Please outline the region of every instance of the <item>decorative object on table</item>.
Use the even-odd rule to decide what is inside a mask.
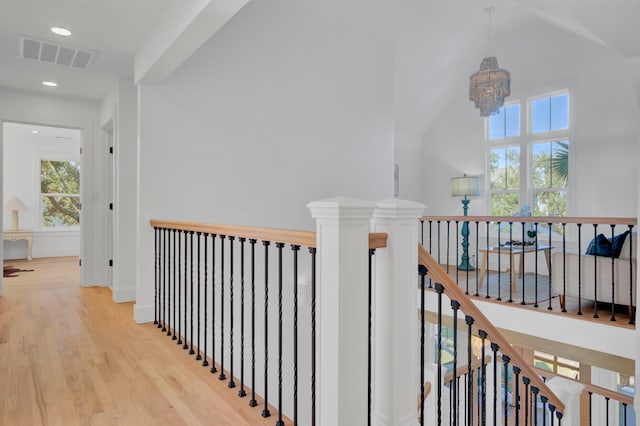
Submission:
[[[24,210],[28,210],[27,206],[25,205],[23,201],[16,196],[14,196],[6,202],[3,207],[5,211],[12,211],[12,222],[10,230],[19,230],[19,220],[18,211]]]
[[[470,200],[466,197],[480,195],[480,176],[468,176],[464,173],[464,177],[451,178],[452,197],[462,196],[464,198],[461,201],[463,206],[464,216],[468,216],[468,207]],[[468,237],[470,233],[468,223],[465,221],[462,226],[461,234],[463,238],[462,246],[463,250],[461,261],[457,268],[460,270],[470,271],[474,269],[470,262],[468,251],[469,244]]]
[[[535,244],[537,233],[536,229],[533,223],[529,222],[524,222],[524,230],[528,238],[524,243],[531,245]],[[527,216],[532,217],[531,206],[527,204],[522,206],[519,213],[519,216],[523,217]]]
[[[469,99],[474,102],[475,107],[480,109],[480,116],[485,117],[497,114],[499,110],[504,104],[504,99],[510,95],[510,74],[507,70],[499,68],[497,58],[490,55],[491,49],[491,15],[493,11],[493,6],[485,9],[489,16],[488,49],[489,55],[482,60],[479,71],[470,76]]]

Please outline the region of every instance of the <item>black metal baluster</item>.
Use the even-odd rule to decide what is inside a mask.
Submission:
[[[635,324],[635,309],[633,305],[633,279],[634,275],[633,268],[633,262],[630,261],[629,264],[630,269],[629,282],[630,283],[629,290],[629,324]],[[633,253],[633,243],[632,245],[633,240],[632,235],[633,229],[633,225],[628,225],[629,229],[629,258],[634,260]]]
[[[538,222],[535,222],[535,279],[535,300],[534,307],[538,308],[538,246]],[[549,280],[551,280],[550,271],[549,273]],[[523,284],[523,295],[524,293],[524,282]],[[549,232],[551,233],[551,228],[549,228]],[[524,295],[523,297],[523,305],[524,303]]]
[[[316,259],[317,249],[314,247],[310,247],[309,250],[311,254],[311,425],[315,426],[316,422],[316,381],[315,377],[316,371]]]
[[[270,243],[269,241],[262,241],[265,249],[264,260],[264,285],[265,289],[264,298],[264,407],[261,414],[264,418],[271,416],[268,406],[268,250]]]
[[[563,415],[561,412],[556,411],[556,416],[558,419],[558,426],[560,426],[562,425],[562,421]]]
[[[525,278],[526,274],[525,259],[526,258],[525,253],[526,244],[525,231],[525,222],[521,222],[522,232],[522,248],[523,252],[521,256],[521,264],[519,267],[522,271],[522,299],[521,304],[525,306]],[[534,279],[537,281],[537,248],[535,251],[536,275]],[[514,264],[515,267],[515,261]]]
[[[599,318],[598,311],[598,281],[597,277],[598,277],[597,263],[598,255],[598,251],[594,249],[594,254],[593,258],[594,262],[594,293],[595,301],[594,305],[595,311],[593,317],[595,318]],[[597,228],[598,224],[593,224],[594,230],[594,245],[596,240],[597,234]]]
[[[420,425],[424,426],[424,410],[425,388],[425,314],[425,280],[427,272],[425,265],[419,265],[420,283]],[[370,308],[369,315],[369,347],[371,347],[371,328],[372,324],[371,301],[371,275],[372,271],[371,266],[371,259],[369,265],[369,279],[370,283],[369,288],[369,304]],[[371,373],[371,355],[369,355],[369,417],[369,426],[371,425],[371,413],[372,409],[371,404],[371,384],[372,380]]]
[[[502,251],[501,242],[501,221],[497,222],[498,226],[498,260],[498,272],[497,276],[498,280],[498,297],[496,300],[500,301],[501,300],[501,249]],[[487,285],[487,289],[488,291],[488,287]]]
[[[162,228],[162,272],[161,301],[161,324],[158,325],[162,332],[166,332],[166,267],[167,250],[166,239],[166,228]]]
[[[508,389],[509,381],[508,377],[510,358],[509,356],[503,354],[502,357],[504,369],[504,408],[503,406],[504,412],[504,426],[508,426],[508,411],[509,407],[508,402]]]
[[[548,294],[548,310],[552,310],[552,304],[551,306],[552,296],[552,266],[550,261],[548,264],[549,271]],[[552,232],[552,223],[547,223],[549,231],[548,240],[549,252],[548,250],[549,256],[550,257],[551,256]],[[537,242],[537,237],[536,240]],[[537,254],[537,249],[536,252]]]
[[[454,375],[452,382],[452,397],[454,402],[453,411],[453,426],[457,426],[458,415],[457,404],[457,393],[458,389],[456,377],[457,375],[457,355],[458,357],[457,348],[457,319],[458,311],[460,307],[460,303],[456,300],[451,300],[451,307],[453,311],[453,368],[452,370]]]
[[[438,319],[437,346],[437,425],[440,426],[442,422],[442,381],[442,309],[442,295],[444,291],[444,287],[440,283],[436,283],[435,288],[438,295],[438,306],[437,315]]]
[[[177,259],[178,275],[177,308],[178,306],[177,319],[177,344],[182,346],[182,330],[181,326],[182,312],[181,296],[182,290],[182,274],[181,263],[182,241],[182,237],[183,231],[178,229],[178,254]]]
[[[216,255],[215,257],[216,240],[217,234],[212,234],[212,241],[211,248],[212,252],[211,257],[211,262],[212,266],[211,273],[211,282],[212,286],[211,293],[211,309],[212,311],[211,328],[212,345],[211,354],[212,361],[211,364],[210,373],[213,374],[218,371],[216,366],[215,359],[216,348],[215,341],[215,315],[216,311],[215,278],[215,263]]]
[[[520,396],[519,392],[520,376],[521,370],[518,366],[513,366],[513,370],[514,376],[513,386],[515,391],[514,393],[515,397],[513,402],[514,410],[515,426],[519,426],[520,422]]]
[[[456,277],[455,281],[457,286],[459,286],[459,275],[458,262],[457,264],[459,257],[459,221],[457,220],[455,221],[455,225],[456,231],[455,229],[456,239],[456,251],[455,262]],[[468,294],[468,290],[467,288],[467,293],[465,294]]]
[[[582,223],[577,223],[578,231],[578,310],[577,315],[582,315],[581,306],[582,281],[582,264],[581,260],[582,254],[581,235],[581,231]]]
[[[173,311],[172,334],[172,340],[177,340],[176,331],[176,324],[177,320],[176,313],[176,273],[177,275],[176,266],[176,255],[177,257],[176,250],[177,246],[176,241],[176,229],[173,229],[173,254],[174,252],[173,259],[173,298],[172,303]]]
[[[472,327],[474,323],[474,318],[466,314],[465,318],[465,322],[468,326],[467,331],[467,379],[466,393],[467,409],[467,415],[466,417],[468,426],[472,426],[473,412],[473,401],[474,379],[472,367],[473,356],[472,351]]]
[[[524,425],[528,426],[529,424],[529,391],[530,379],[527,377],[523,377],[523,382],[525,386],[525,405],[524,403],[525,408]]]
[[[510,263],[509,286],[509,298],[508,303],[513,303],[512,296],[512,290],[515,284],[513,281],[514,277],[515,261],[513,255],[513,222],[509,222],[509,235],[511,243],[509,245]],[[522,250],[524,250],[524,246],[522,246]],[[523,257],[524,259],[524,254]]]
[[[493,425],[497,426],[497,418],[498,414],[497,403],[497,395],[499,383],[498,384],[497,371],[498,370],[497,363],[497,353],[500,347],[495,343],[491,343],[490,347],[493,353]]]
[[[449,274],[450,252],[450,220],[446,220],[447,226],[447,230],[446,251],[446,270],[447,274]]]
[[[610,399],[609,397],[605,397],[606,405],[606,426],[609,426],[609,403]]]
[[[478,423],[484,426],[486,425],[486,364],[485,357],[486,339],[489,335],[483,330],[479,330],[478,334],[482,340],[481,353],[481,398],[478,399],[481,401],[481,407],[480,414],[481,418]]]
[[[224,235],[220,235],[220,249],[221,247],[220,256],[220,301],[220,316],[221,320],[220,329],[220,373],[218,379],[221,381],[226,380],[226,377],[224,369],[224,241],[227,237]]]
[[[626,426],[627,426],[627,403],[622,403],[623,405],[623,425]]]
[[[229,244],[229,255],[230,259],[229,276],[229,297],[230,333],[229,339],[230,345],[230,373],[228,385],[229,388],[235,388],[236,385],[234,379],[234,302],[234,244],[235,236],[228,236]]]
[[[285,244],[277,242],[276,246],[278,250],[278,421],[276,422],[276,426],[284,426],[284,423],[282,419],[282,320],[283,316],[282,297],[282,279],[283,275],[282,270],[282,250]]]
[[[201,232],[196,232],[197,238],[197,353],[195,359],[199,362],[202,358],[200,353],[201,343],[200,337],[201,333],[201,316],[200,312],[201,308],[201,247]]]
[[[563,265],[563,289],[562,304],[561,309],[562,307],[562,312],[567,312],[566,307],[566,223],[562,223],[562,243]]]
[[[610,321],[616,321],[615,314],[615,255],[613,247],[614,235],[614,231],[615,225],[610,225],[611,229],[612,252],[611,253],[611,276],[612,274],[611,281],[611,317]]]
[[[204,317],[203,321],[204,325],[203,334],[204,341],[203,360],[202,366],[206,368],[209,364],[207,358],[207,328],[208,312],[207,294],[208,272],[208,233],[204,233],[204,254],[203,258],[204,264],[204,293],[203,297],[204,303]]]
[[[169,309],[168,304],[169,304],[168,289],[170,288],[170,284],[167,281],[168,277],[170,280],[170,248],[169,243],[170,231],[167,227],[164,230],[164,265],[163,278],[164,296],[163,301],[164,305],[163,322],[163,326],[162,331],[167,333],[169,328],[167,325],[169,319],[168,316]]]
[[[167,336],[171,337],[171,329],[172,325],[171,318],[171,300],[172,292],[171,294],[172,278],[173,273],[171,266],[173,261],[175,262],[174,258],[175,256],[175,246],[173,252],[173,257],[172,254],[172,243],[171,245],[172,234],[176,230],[167,229],[168,249],[167,254],[168,258],[167,265],[167,269],[168,281],[166,285],[167,293],[167,301],[166,305],[167,307],[167,311],[166,324],[167,322],[166,332]]]
[[[538,399],[538,394],[539,390],[536,386],[531,386],[531,391],[533,394],[532,411],[533,421],[533,425],[536,426],[538,425],[537,415],[538,411],[537,407]]]
[[[476,261],[475,274],[476,288],[475,297],[479,296],[479,270],[478,266],[479,258],[479,221],[475,221],[476,229],[475,236],[476,234],[475,256]]]
[[[368,378],[367,392],[368,390],[367,401],[368,399],[367,418],[368,426],[371,426],[372,422],[372,277],[373,273],[372,268],[372,259],[375,253],[375,249],[369,249],[368,264],[368,358],[367,362]],[[424,287],[424,276],[423,274],[421,283]],[[423,294],[424,288],[421,288],[421,295]],[[423,388],[423,384],[421,384],[421,389]],[[423,372],[421,366],[421,374]]]
[[[184,257],[183,261],[184,267],[184,287],[183,310],[184,336],[184,340],[182,348],[185,350],[188,349],[187,339],[188,335],[187,326],[187,305],[188,285],[187,287],[188,274],[187,259],[189,254],[188,249],[188,239],[189,231],[184,230]]]
[[[193,271],[193,256],[194,258],[193,249],[193,237],[194,231],[189,231],[190,239],[190,331],[189,354],[191,355],[195,353],[193,346],[193,342],[194,314],[194,299],[193,292],[194,288]]]
[[[485,267],[486,285],[486,298],[490,298],[490,286],[489,288],[490,281],[489,276],[489,272],[488,251],[485,255],[487,260],[486,269]],[[490,221],[485,221],[486,227],[486,249],[489,250],[490,248]],[[498,269],[498,273],[500,272]],[[479,284],[482,285],[482,283]]]
[[[249,239],[251,250],[250,248],[251,256],[251,313],[252,311],[251,320],[251,374],[252,382],[251,391],[252,395],[249,404],[252,408],[258,405],[255,396],[256,383],[255,380],[255,365],[256,367],[255,358],[255,245],[257,241],[256,239]]]
[[[430,219],[429,224],[429,252],[432,253],[432,222]],[[429,278],[429,288],[431,288],[433,287],[431,278]]]
[[[591,426],[592,424],[592,392],[590,391],[588,391],[589,397],[589,425]]]
[[[300,245],[290,245],[293,252],[293,290],[294,300],[293,323],[293,361],[294,365],[293,376],[293,425],[298,426],[298,254],[300,249]]]
[[[154,295],[155,299],[154,304],[154,320],[153,324],[158,326],[159,322],[159,303],[158,299],[159,285],[159,232],[158,228],[154,227]]]
[[[240,307],[241,311],[240,315],[241,319],[240,330],[241,337],[240,346],[240,388],[238,392],[239,397],[246,397],[246,392],[244,388],[244,367],[245,339],[244,335],[245,325],[245,244],[246,238],[242,237],[239,237],[240,247],[240,276],[241,282],[240,295],[241,303]]]
[[[543,405],[543,408],[542,413],[543,411],[542,422],[543,426],[546,426],[547,410],[547,405],[548,399],[546,396],[542,395],[540,398]]]
[[[441,265],[441,259],[440,254],[441,248],[440,250],[441,237],[440,233],[441,235],[440,225],[441,221],[439,219],[437,222],[437,251],[438,249],[437,258],[438,264]]]
[[[550,415],[551,426],[554,426],[554,416],[556,409],[556,408],[554,405],[550,404],[549,403]]]

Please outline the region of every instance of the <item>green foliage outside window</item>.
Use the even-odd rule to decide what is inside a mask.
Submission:
[[[80,162],[74,162],[43,160],[41,162],[41,195],[42,199],[41,208],[42,227],[66,227],[79,225],[80,217]]]

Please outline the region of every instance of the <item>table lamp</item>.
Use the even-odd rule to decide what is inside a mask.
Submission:
[[[462,196],[464,198],[461,201],[463,206],[464,216],[468,216],[468,207],[470,200],[466,197],[480,195],[480,176],[467,176],[466,173],[463,177],[451,178],[452,197]],[[463,251],[461,261],[457,268],[460,270],[470,271],[475,269],[470,265],[468,250],[469,244],[468,237],[470,232],[469,230],[468,223],[465,221],[462,226],[461,234],[463,238],[462,245]]]
[[[18,197],[14,196],[8,200],[4,205],[3,210],[12,212],[12,222],[10,230],[19,230],[19,220],[18,211],[23,210],[28,210],[25,204]]]

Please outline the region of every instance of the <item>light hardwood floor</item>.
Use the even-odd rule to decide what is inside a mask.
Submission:
[[[30,261],[5,261],[5,264],[35,271],[19,273],[19,277],[4,279],[4,296],[0,297],[0,425],[275,425],[276,417],[260,418],[261,407],[249,408],[247,398],[237,398],[236,390],[230,390],[220,381],[151,324],[137,325],[132,318],[133,303],[115,304],[108,288],[80,288],[76,258],[49,258]]]

